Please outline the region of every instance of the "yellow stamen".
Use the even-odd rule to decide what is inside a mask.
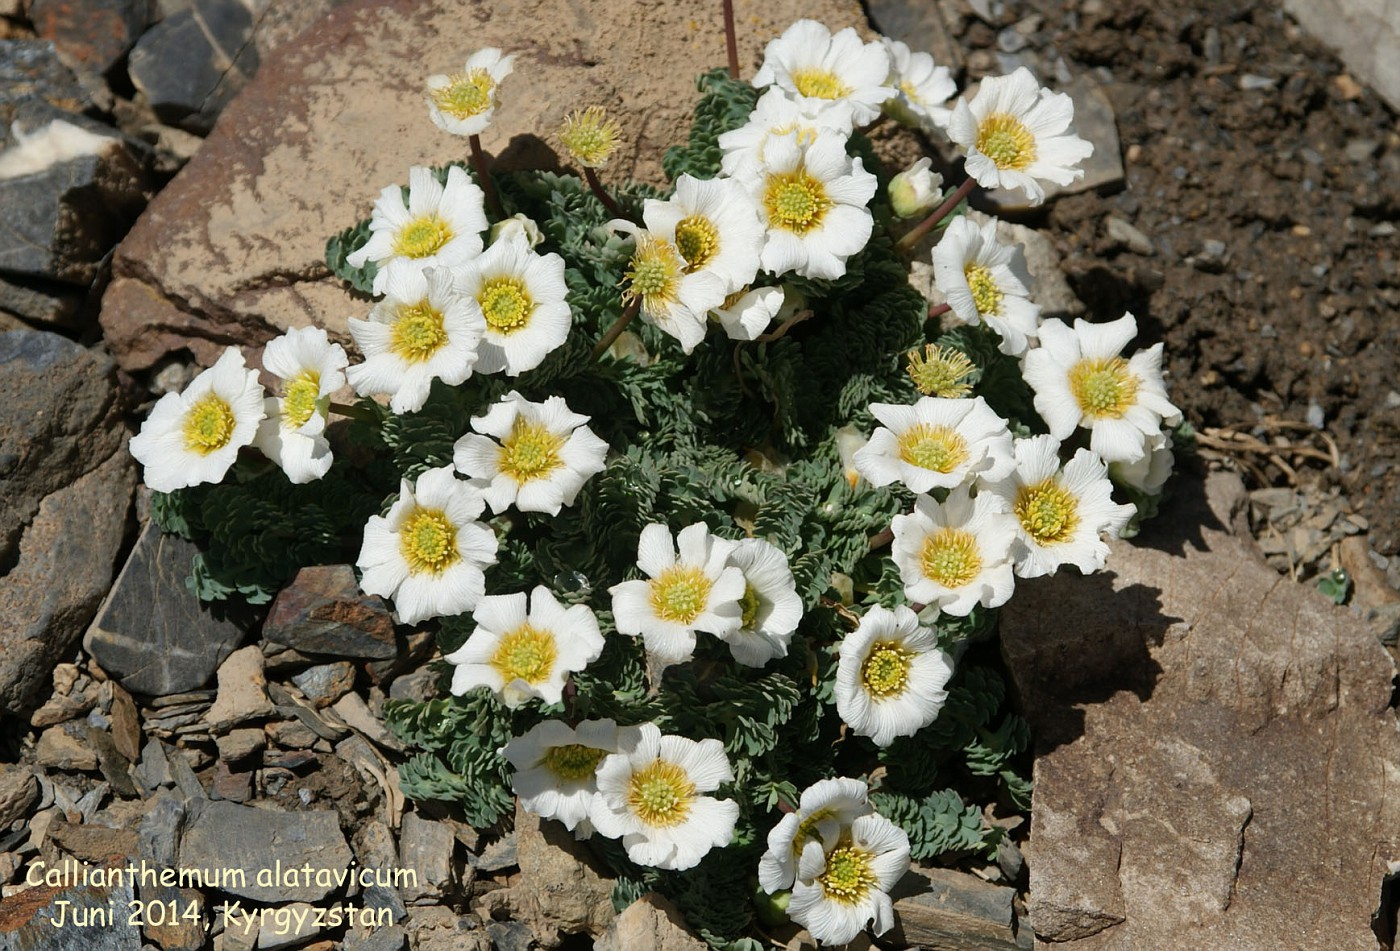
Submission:
[[[741,622],[740,629],[746,631],[754,631],[757,616],[762,604],[761,599],[756,589],[751,584],[746,584],[745,592],[740,600],[741,612]]]
[[[792,172],[769,175],[763,199],[770,225],[802,235],[818,227],[832,204],[822,183],[808,175],[803,168]]]
[[[963,381],[976,370],[976,366],[962,352],[950,347],[945,349],[928,343],[923,354],[914,349],[908,352],[908,372],[916,387],[924,395],[945,398],[960,398],[970,394],[972,387]]]
[[[999,316],[1004,294],[995,282],[989,269],[979,264],[967,264],[963,270],[979,315]]]
[[[707,218],[701,215],[690,215],[680,221],[676,226],[675,232],[677,248],[686,262],[685,269],[686,273],[693,273],[708,264],[719,251],[719,236],[715,225]]]
[[[944,527],[934,534],[927,537],[922,548],[920,558],[921,569],[925,577],[947,588],[954,589],[964,586],[977,577],[981,570],[982,562],[976,538],[972,533],[959,529]]]
[[[429,213],[412,219],[400,229],[395,236],[393,250],[395,254],[411,258],[421,258],[431,256],[441,250],[454,236],[451,226],[435,213]]]
[[[625,302],[641,299],[643,311],[649,314],[666,313],[678,299],[678,288],[685,265],[680,253],[674,245],[667,241],[649,234],[639,236],[631,264],[631,269],[624,274],[629,284],[623,295]]]
[[[976,146],[977,151],[987,156],[1001,170],[1023,170],[1032,164],[1036,157],[1036,146],[1034,137],[1021,120],[1007,113],[996,113],[986,117],[979,125]]]
[[[284,390],[283,417],[283,427],[295,430],[305,425],[315,411],[320,392],[319,374],[315,370],[307,369],[287,383]]]
[[[405,519],[399,531],[401,551],[411,574],[440,574],[461,559],[457,546],[457,529],[441,510],[420,508]]]
[[[486,69],[475,68],[467,72],[450,75],[448,86],[428,91],[434,105],[441,111],[457,119],[467,119],[478,115],[492,107],[496,84]]]
[[[208,455],[226,446],[232,437],[236,422],[235,416],[229,403],[217,395],[211,392],[194,403],[186,413],[182,429],[186,450],[202,455]]]
[[[1070,539],[1079,523],[1078,502],[1075,496],[1052,478],[1030,486],[1023,486],[1018,491],[1013,510],[1022,527],[1037,543],[1044,545],[1061,543]]]
[[[650,582],[650,604],[655,614],[661,619],[674,623],[689,624],[705,610],[713,582],[697,567],[677,565],[666,570]]]
[[[896,643],[883,641],[874,643],[863,664],[861,672],[862,681],[868,693],[877,700],[902,695],[907,688],[909,671],[915,654]]]
[[[568,744],[550,748],[544,755],[544,763],[555,775],[565,780],[577,781],[591,776],[595,773],[597,765],[606,754],[605,750],[578,744]]]
[[[429,303],[426,298],[415,303],[400,305],[397,310],[397,316],[391,328],[391,350],[407,362],[414,363],[428,361],[448,340],[443,314]]]
[[[534,302],[523,281],[517,278],[502,276],[485,280],[478,294],[478,302],[488,327],[492,330],[503,335],[515,333],[527,326],[535,308]]]
[[[557,645],[554,637],[550,632],[537,630],[527,623],[513,631],[504,634],[489,661],[490,666],[496,670],[507,684],[517,679],[532,685],[546,681],[553,670],[557,655]]]
[[[634,773],[630,780],[627,800],[632,810],[645,824],[655,827],[668,827],[684,822],[690,811],[691,803],[697,794],[697,789],[684,769],[676,764],[660,759]]]
[[[871,866],[871,854],[851,844],[846,844],[833,850],[827,857],[826,869],[819,878],[825,897],[840,904],[853,905],[861,903],[872,889],[878,888],[879,880]]]
[[[554,434],[543,424],[530,422],[522,418],[517,418],[509,435],[502,441],[499,462],[500,470],[519,483],[523,483],[545,477],[564,464],[558,453],[565,443],[565,438]]]
[[[842,98],[851,94],[852,89],[847,85],[833,72],[818,68],[808,68],[794,71],[790,74],[794,87],[802,96],[832,100]]]
[[[605,165],[619,144],[621,129],[616,121],[608,118],[601,107],[593,106],[581,111],[576,110],[566,115],[558,134],[559,139],[573,158],[582,165],[592,168],[601,168]]]
[[[900,459],[906,463],[941,473],[949,473],[967,461],[969,454],[965,439],[952,427],[917,423],[896,439]]]
[[[1140,380],[1131,370],[1127,361],[1116,356],[1105,359],[1083,359],[1070,368],[1068,376],[1071,390],[1084,415],[1093,418],[1121,418],[1136,402],[1136,396]]]

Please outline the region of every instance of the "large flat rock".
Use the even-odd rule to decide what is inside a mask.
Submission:
[[[1394,110],[1400,111],[1400,3],[1395,0],[1333,0],[1324,4],[1313,0],[1283,0],[1283,8],[1307,30],[1335,50],[1345,66],[1377,91]]]
[[[1030,870],[1029,918],[1037,936],[1069,951],[1118,951],[1154,947],[1371,951],[1377,944],[1371,925],[1389,863],[1400,858],[1400,735],[1390,700],[1394,663],[1351,614],[1307,586],[1290,583],[1259,561],[1250,542],[1227,529],[1245,497],[1238,479],[1218,473],[1202,484],[1182,479],[1181,494],[1136,543],[1116,543],[1106,572],[1087,578],[1060,576],[1025,584],[1001,616],[1003,645],[1037,737],[1034,808],[1027,856]]]
[[[567,110],[593,104],[607,106],[622,122],[627,143],[603,174],[606,181],[629,176],[661,183],[660,156],[688,127],[697,73],[726,62],[720,6],[625,0],[601,4],[571,0],[526,0],[506,5],[478,0],[352,0],[265,59],[256,76],[223,114],[204,147],[148,208],[116,253],[100,319],[114,357],[127,369],[146,369],[174,350],[189,349],[201,363],[211,363],[228,342],[257,344],[289,327],[318,324],[345,339],[345,319],[365,311],[323,267],[326,238],[369,214],[378,191],[391,182],[405,182],[411,164],[437,164],[466,157],[466,142],[435,129],[428,117],[422,91],[427,74],[457,70],[473,49],[494,45],[518,54],[514,73],[503,85],[504,104],[482,139],[484,148],[514,167],[546,167],[555,162],[553,134]],[[819,19],[834,29],[864,23],[857,0],[736,0],[744,75],[754,74],[765,43],[801,16]]]

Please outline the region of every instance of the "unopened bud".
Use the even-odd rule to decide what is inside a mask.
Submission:
[[[896,175],[888,184],[888,195],[895,213],[900,218],[912,218],[925,216],[933,210],[942,198],[942,175],[930,171],[931,159],[926,157],[919,160],[907,170]]]

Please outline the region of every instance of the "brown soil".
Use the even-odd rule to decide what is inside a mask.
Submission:
[[[1048,80],[1057,55],[1073,73],[1091,71],[1114,104],[1127,167],[1127,187],[1115,194],[1062,197],[1040,219],[1062,251],[1072,285],[1097,320],[1132,311],[1138,318],[1144,343],[1165,340],[1173,397],[1196,428],[1227,428],[1326,451],[1326,440],[1305,423],[1319,411],[1340,455],[1339,466],[1280,450],[1281,466],[1262,452],[1242,456],[1255,482],[1341,484],[1355,510],[1369,521],[1373,548],[1387,554],[1400,550],[1400,385],[1395,375],[1400,339],[1396,222],[1400,220],[1400,142],[1396,117],[1374,93],[1353,81],[1326,48],[1306,35],[1272,3],[1228,0],[1009,0],[996,26],[970,20],[962,32],[964,48],[985,50],[968,56],[968,82],[1013,68],[1018,57],[994,56],[999,30],[1035,14],[1043,18],[1023,56]],[[1125,220],[1153,239],[1157,254],[1139,257],[1108,237],[1105,222],[1110,215]]]

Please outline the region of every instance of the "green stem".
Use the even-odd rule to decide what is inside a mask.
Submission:
[[[356,406],[332,402],[328,405],[330,411],[339,415],[368,422],[377,422],[377,417],[372,411]]]
[[[619,317],[606,332],[594,348],[591,355],[591,361],[596,361],[607,351],[639,313],[642,300],[638,297],[633,299]]]
[[[955,209],[971,192],[976,185],[976,180],[970,177],[927,217],[901,238],[896,244],[896,249],[903,254],[907,254],[921,238],[936,226]]]

